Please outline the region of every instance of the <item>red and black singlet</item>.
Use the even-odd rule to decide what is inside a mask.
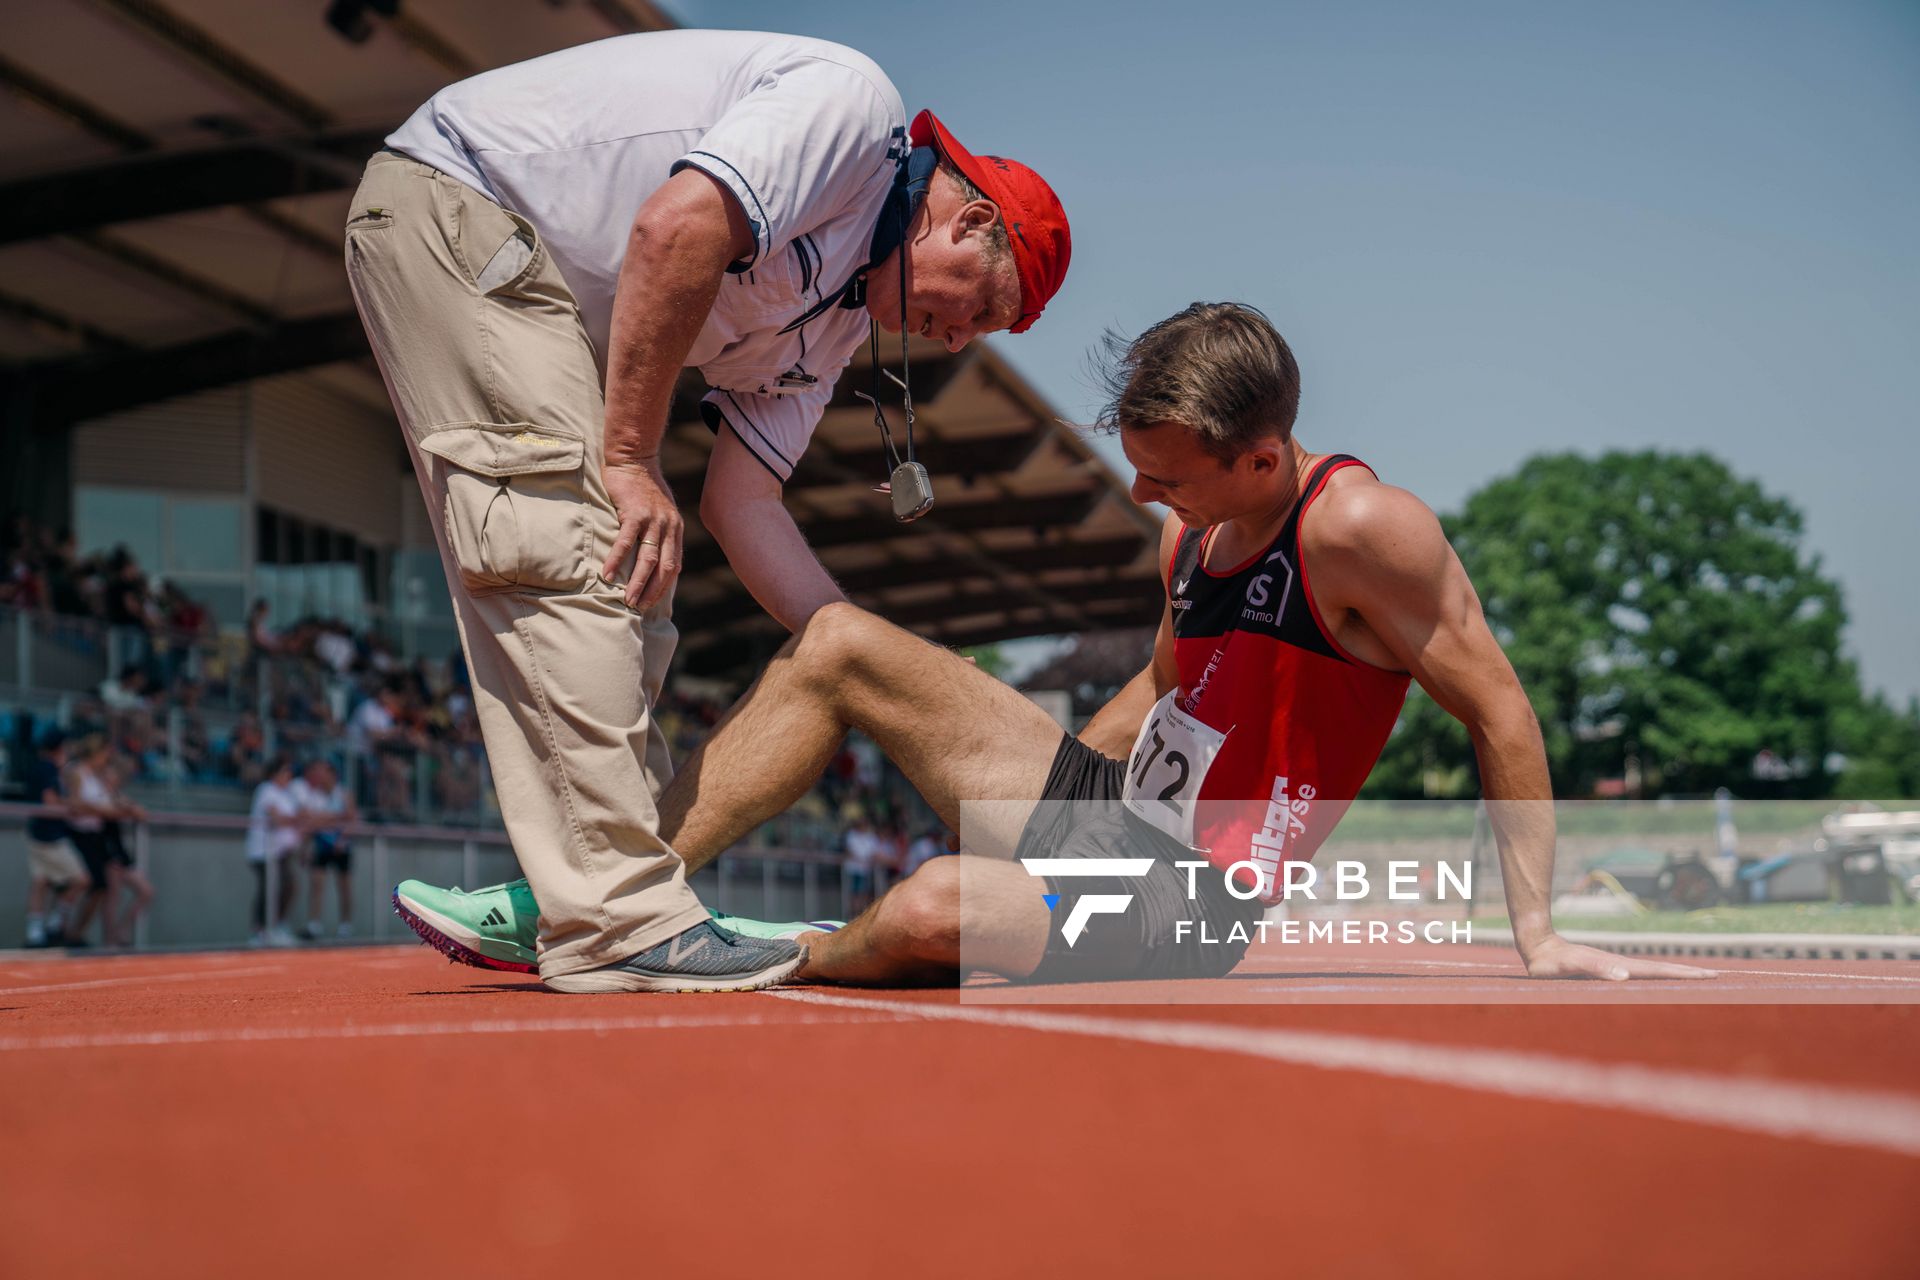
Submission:
[[[1148,716],[1129,763],[1127,804],[1140,816],[1194,849],[1205,849],[1210,863],[1224,870],[1249,860],[1261,870],[1266,899],[1278,898],[1283,861],[1309,859],[1344,813],[1373,767],[1396,721],[1409,685],[1409,675],[1372,666],[1343,651],[1321,624],[1298,543],[1301,522],[1335,471],[1364,464],[1348,455],[1331,455],[1312,468],[1293,511],[1270,544],[1237,566],[1211,569],[1204,562],[1215,530],[1182,530],[1167,573],[1179,684]]]

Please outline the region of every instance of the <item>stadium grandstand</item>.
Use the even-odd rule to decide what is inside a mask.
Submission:
[[[356,865],[354,899],[372,917],[383,886],[406,874],[470,884],[510,876],[434,541],[390,406],[347,292],[339,231],[364,158],[409,110],[446,82],[590,39],[672,25],[654,6],[629,0],[488,6],[485,23],[455,5],[411,4],[391,18],[354,4],[331,6],[332,36],[316,39],[312,7],[72,2],[11,7],[0,21],[0,362],[4,362],[4,581],[0,581],[0,845],[23,840],[39,750],[52,734],[108,741],[111,772],[147,819],[129,825],[129,854],[159,889],[137,937],[156,946],[226,942],[245,937],[244,813],[275,755],[331,761],[372,832],[376,855]],[[956,355],[922,342],[913,353],[918,452],[935,477],[938,505],[910,528],[894,522],[874,487],[887,474],[857,361],[786,492],[803,532],[854,601],[945,645],[965,646],[1150,623],[1159,609],[1151,519],[1038,392],[985,343]],[[722,903],[795,915],[837,906],[842,833],[860,819],[891,844],[894,861],[927,832],[928,812],[873,750],[856,741],[808,801],[758,838],[762,862],[722,860],[753,887],[714,883]],[[681,644],[661,719],[684,752],[783,640],[690,512],[685,571],[674,603]],[[679,495],[696,495],[713,438],[696,411],[702,387],[691,372],[677,399],[664,462]],[[0,876],[0,939],[19,932],[25,884]]]

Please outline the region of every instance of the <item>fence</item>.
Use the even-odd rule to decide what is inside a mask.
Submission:
[[[136,947],[218,947],[246,943],[255,884],[244,855],[246,819],[227,815],[158,813],[131,827],[129,842],[137,865],[155,883],[157,894],[152,910],[138,922]],[[399,880],[415,878],[441,885],[482,886],[520,875],[506,836],[497,832],[445,827],[385,825],[354,828],[350,897],[357,937],[401,942],[414,936],[392,913],[388,895]],[[836,855],[757,845],[735,849],[690,880],[704,903],[724,913],[776,920],[851,916],[855,892]],[[0,803],[0,947],[25,934],[25,827],[36,806]],[[321,922],[335,922],[335,888],[323,885]],[[305,883],[291,923],[305,919]],[[883,871],[876,892],[887,887]]]

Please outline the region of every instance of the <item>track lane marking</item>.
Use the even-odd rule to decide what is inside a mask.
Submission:
[[[1791,978],[1825,978],[1849,981],[1920,985],[1920,976],[1850,973],[1842,973],[1820,970],[1778,970],[1737,967],[1739,958],[1717,957],[1722,963],[1714,967],[1717,974],[1724,976],[1756,975]],[[1387,970],[1399,966],[1417,966],[1496,970],[1524,978],[1525,968],[1517,962],[1480,962],[1426,959],[1399,959],[1377,962]],[[1288,962],[1292,965],[1353,968],[1355,962],[1332,958],[1312,957]],[[1284,974],[1263,975],[1281,978]],[[1679,962],[1685,963],[1687,958],[1682,957]]]
[[[1751,974],[1780,977],[1799,978],[1826,978],[1850,981],[1881,982],[1912,985],[1920,985],[1920,976],[1836,973],[1828,971],[1782,971],[1778,970],[1722,967],[1718,972],[1731,975]]]
[[[123,985],[140,985],[159,982],[190,981],[241,976],[253,976],[284,971],[284,965],[237,967],[235,968],[204,968],[186,972],[157,975],[143,975],[8,988],[0,987],[0,996],[41,993]]]
[[[25,1052],[58,1050],[326,1040],[401,1038],[436,1036],[535,1034],[579,1032],[605,1033],[638,1030],[668,1030],[756,1026],[847,1025],[889,1020],[857,1015],[803,1015],[801,1019],[763,1014],[666,1015],[590,1018],[504,1019],[316,1027],[174,1029],[146,1032],[0,1037],[0,1052]]]
[[[1609,1064],[1534,1052],[1461,1047],[1338,1033],[1252,1028],[1199,1022],[1159,1021],[970,1006],[918,1004],[798,990],[768,992],[775,999],[818,1006],[891,1013],[897,1017],[943,1020],[1241,1055],[1329,1071],[1350,1071],[1505,1096],[1602,1108],[1768,1136],[1874,1149],[1920,1159],[1920,1096],[1852,1087],[1766,1080],[1629,1064]]]

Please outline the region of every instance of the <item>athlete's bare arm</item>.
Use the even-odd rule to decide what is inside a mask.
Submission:
[[[1089,722],[1078,737],[1082,743],[1113,759],[1125,759],[1153,705],[1177,684],[1170,595],[1168,591],[1149,664],[1114,696]],[[1177,518],[1170,515],[1162,526],[1158,560],[1163,582],[1183,526]]]
[[[726,427],[718,433],[708,466],[700,506],[701,521],[725,553],[732,568],[754,599],[790,632],[797,632],[820,607],[847,599],[809,546],[783,502],[783,483]]]
[[[1514,671],[1487,624],[1478,597],[1433,513],[1413,495],[1351,468],[1335,477],[1302,524],[1302,551],[1323,625],[1350,653],[1381,666],[1409,672],[1438,704],[1467,728],[1474,747],[1502,866],[1506,897],[1518,947],[1531,975],[1540,977],[1663,978],[1711,976],[1705,969],[1621,957],[1569,943],[1554,932],[1549,907],[1555,834],[1550,777],[1538,721]]]

